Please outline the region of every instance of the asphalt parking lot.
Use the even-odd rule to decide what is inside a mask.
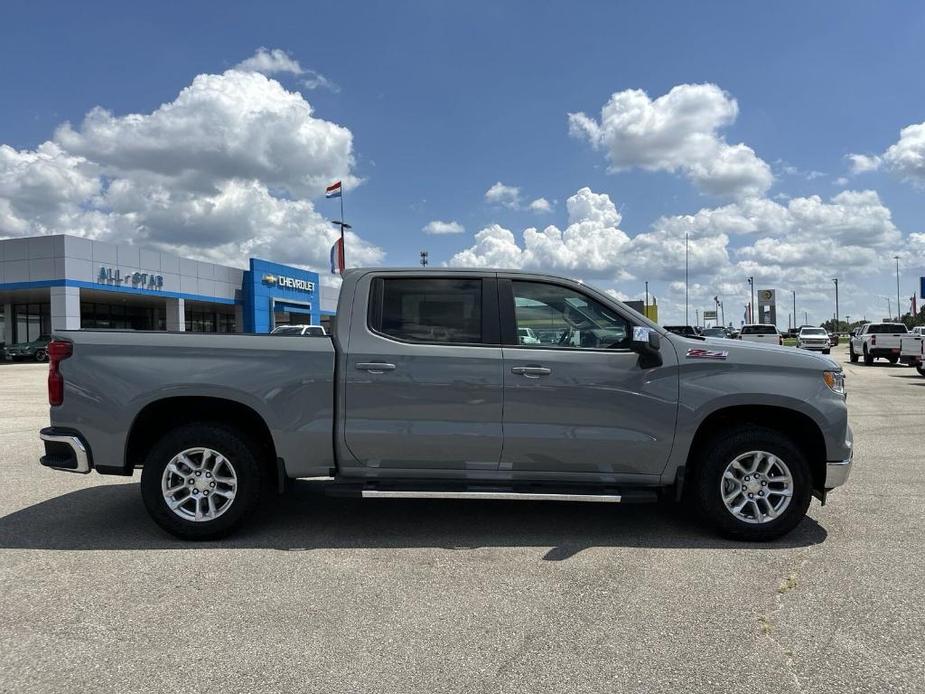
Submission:
[[[679,691],[868,692],[925,690],[925,483],[921,480],[925,379],[909,368],[878,362],[876,367],[846,364],[850,415],[856,438],[856,462],[849,484],[832,495],[824,509],[814,500],[809,517],[786,539],[766,546],[721,541],[670,505],[630,506],[496,502],[366,501],[324,498],[303,482],[233,539],[193,545],[174,541],[148,520],[134,479],[60,474],[39,467],[38,429],[48,422],[43,365],[0,365],[0,690],[7,692],[177,691],[448,692],[675,692]],[[846,348],[834,354],[847,363]]]

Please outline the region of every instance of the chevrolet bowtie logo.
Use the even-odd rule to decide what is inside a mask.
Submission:
[[[262,279],[264,283],[271,284],[277,284],[278,280],[277,276],[270,274],[265,274]]]

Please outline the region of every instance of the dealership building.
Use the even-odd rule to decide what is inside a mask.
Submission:
[[[265,333],[282,324],[329,324],[336,308],[337,288],[320,286],[317,273],[256,258],[242,259],[243,268],[199,261],[132,245],[120,245],[65,235],[52,235],[0,240],[0,343],[26,342],[59,330],[99,328],[204,332],[236,332]]]

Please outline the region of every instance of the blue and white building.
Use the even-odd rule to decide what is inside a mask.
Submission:
[[[320,286],[317,273],[256,258],[246,259],[247,267],[234,267],[194,260],[131,245],[120,245],[65,235],[56,235],[0,240],[0,343],[26,342],[60,329],[103,328],[208,332],[267,332],[282,324],[328,324],[336,309],[337,288]]]

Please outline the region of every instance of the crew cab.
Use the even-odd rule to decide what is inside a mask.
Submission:
[[[890,364],[895,364],[899,361],[901,353],[901,339],[908,336],[908,330],[904,324],[900,323],[880,322],[882,323],[868,323],[862,326],[849,342],[849,358],[852,363],[857,363],[862,356],[865,365],[872,365],[875,359],[880,358],[888,360]]]
[[[748,342],[754,342],[766,344],[783,345],[783,338],[776,326],[767,324],[747,324],[742,327],[739,336],[740,340]]]
[[[328,493],[377,498],[509,499],[613,503],[685,498],[724,535],[749,540],[768,540],[785,534],[801,521],[814,495],[821,500],[848,477],[854,453],[840,365],[825,357],[805,352],[671,334],[608,295],[583,283],[545,275],[503,271],[354,269],[344,273],[332,338],[289,340],[265,335],[90,331],[58,332],[49,347],[50,426],[40,432],[46,448],[41,464],[59,470],[131,476],[141,467],[141,497],[152,518],[165,530],[185,539],[217,538],[235,529],[272,489],[283,491],[292,478],[308,478]]]

